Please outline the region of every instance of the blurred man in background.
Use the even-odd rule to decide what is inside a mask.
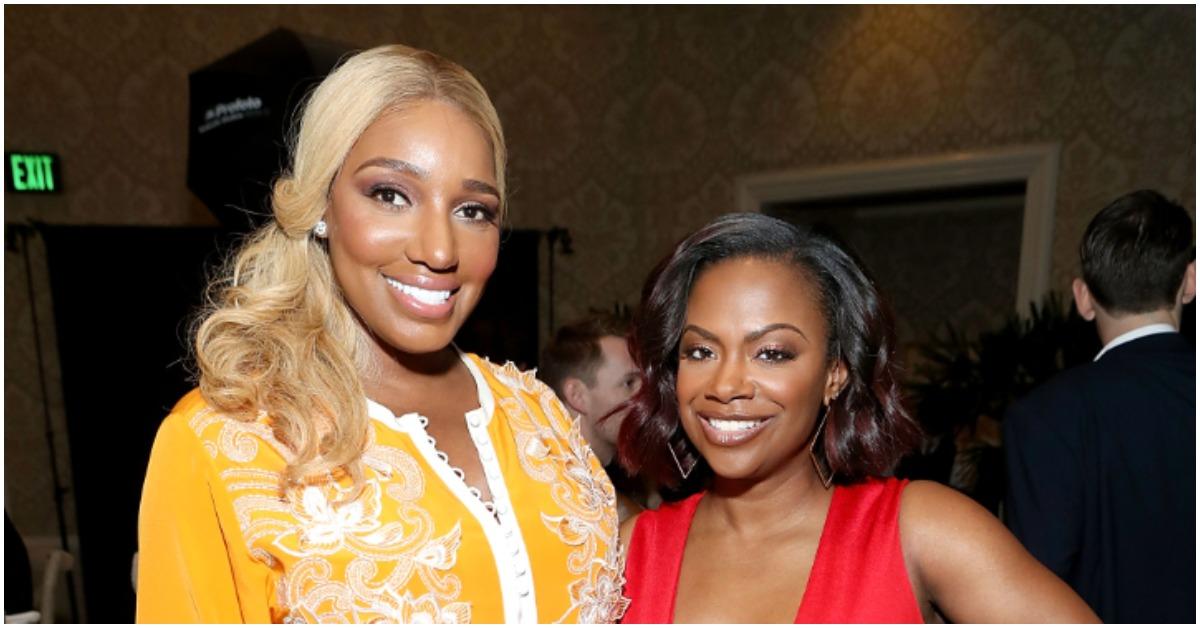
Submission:
[[[629,321],[615,315],[598,314],[561,327],[543,352],[538,376],[554,389],[560,398],[580,419],[581,431],[613,482],[618,494],[618,510],[621,521],[642,509],[636,499],[637,484],[628,478],[615,459],[617,438],[625,413],[612,411],[636,392],[640,383],[640,375],[629,354],[626,343]]]

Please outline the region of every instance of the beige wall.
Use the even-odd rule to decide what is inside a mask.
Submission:
[[[1063,146],[1054,241],[1053,285],[1063,290],[1074,270],[1073,248],[1092,213],[1118,194],[1139,187],[1155,187],[1195,208],[1195,7],[894,6],[730,8],[586,7],[7,7],[5,11],[5,147],[57,151],[63,158],[68,193],[54,198],[5,197],[6,221],[118,224],[205,224],[212,219],[185,187],[187,73],[280,26],[362,47],[397,41],[442,52],[472,69],[495,98],[511,144],[512,222],[521,227],[569,226],[578,252],[558,264],[556,315],[560,321],[619,300],[634,303],[646,272],[672,242],[733,205],[733,180],[746,173],[1041,142],[1060,142]],[[31,534],[54,531],[40,432],[41,403],[34,372],[21,257],[8,252],[6,259],[5,406],[6,500],[18,525]],[[44,332],[51,312],[44,281],[37,282]]]

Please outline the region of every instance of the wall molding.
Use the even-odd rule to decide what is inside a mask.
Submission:
[[[736,204],[740,212],[759,212],[765,203],[812,200],[957,186],[1022,181],[1026,184],[1015,310],[1027,315],[1030,303],[1040,302],[1050,289],[1053,235],[1061,145],[1055,142],[986,150],[960,152],[934,156],[873,161],[819,168],[792,169],[739,176],[735,181]]]

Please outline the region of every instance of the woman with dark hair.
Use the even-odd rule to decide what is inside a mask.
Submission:
[[[630,346],[646,378],[620,434],[621,463],[667,487],[696,482],[704,490],[625,522],[627,623],[921,622],[942,615],[956,622],[1095,622],[1095,615],[1067,586],[1034,560],[996,519],[966,497],[933,482],[908,482],[888,477],[890,469],[913,444],[919,429],[901,404],[890,311],[865,269],[830,239],[759,214],[733,214],[719,218],[683,241],[648,279]]]

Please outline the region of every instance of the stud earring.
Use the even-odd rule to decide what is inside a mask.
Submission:
[[[319,238],[323,238],[327,237],[328,229],[327,223],[322,219],[317,221],[312,230],[314,235]]]
[[[828,463],[828,461],[823,459],[823,452],[820,456],[816,451],[816,443],[821,439],[828,415],[832,409],[828,400],[825,405],[825,410],[822,414],[821,420],[814,434],[810,443],[810,457],[813,463],[819,478],[825,488],[829,488],[833,480],[833,472]]]

